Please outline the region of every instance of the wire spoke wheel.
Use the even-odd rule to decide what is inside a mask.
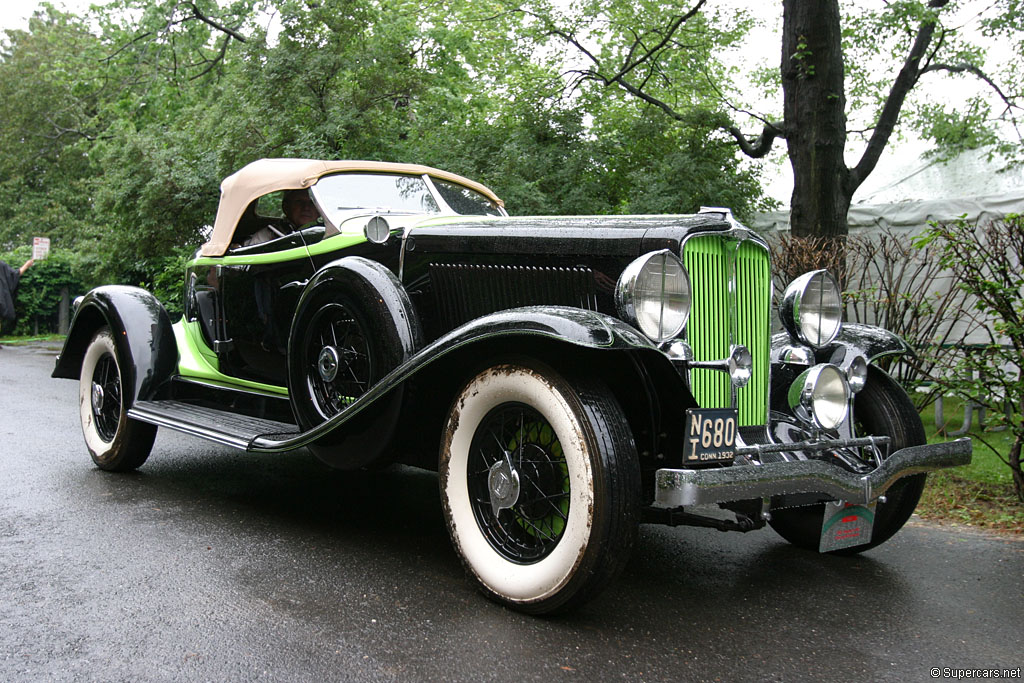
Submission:
[[[303,347],[303,361],[309,394],[317,411],[325,419],[338,414],[369,389],[373,372],[373,366],[368,337],[358,317],[342,303],[333,302],[324,305],[313,315],[308,326]]]
[[[149,456],[157,430],[156,426],[131,419],[127,415],[131,394],[126,398],[124,389],[126,380],[123,374],[125,365],[109,328],[103,327],[98,330],[84,352],[80,374],[80,418],[86,445],[94,462],[99,468],[110,471],[129,471],[141,466]]]
[[[549,613],[572,608],[595,596],[623,567],[635,541],[639,519],[639,467],[634,443],[621,407],[605,385],[589,377],[569,381],[545,365],[529,363],[496,364],[472,378],[455,399],[448,418],[440,454],[439,479],[448,531],[467,569],[485,595],[501,603],[529,613]]]
[[[475,518],[492,547],[505,558],[515,563],[530,563],[546,557],[558,543],[565,529],[570,507],[570,486],[568,468],[560,443],[551,425],[534,409],[522,403],[508,403],[496,407],[484,419],[477,431],[470,449],[470,467],[468,482]],[[495,478],[496,468],[504,464],[516,475],[516,494],[514,500],[501,500],[503,480]]]
[[[116,362],[112,354],[105,352],[96,364],[91,383],[91,392],[90,403],[97,431],[104,441],[111,442],[115,437],[122,410],[120,377]]]

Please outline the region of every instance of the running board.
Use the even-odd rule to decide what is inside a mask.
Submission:
[[[175,400],[160,400],[156,401],[138,401],[127,412],[129,418],[167,428],[247,451],[257,436],[273,436],[281,438],[290,438],[300,435],[298,427],[292,424],[248,416],[222,410],[200,406]]]

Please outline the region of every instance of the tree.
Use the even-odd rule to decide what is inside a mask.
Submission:
[[[44,235],[73,244],[88,230],[90,213],[90,181],[99,171],[87,151],[102,132],[104,98],[97,63],[103,51],[99,40],[79,18],[48,8],[31,18],[28,29],[4,33],[0,53],[0,148],[0,250],[28,243],[31,236]]]
[[[995,77],[985,71],[985,43],[995,38],[1012,39],[1019,49],[1024,19],[1016,0],[1000,0],[980,6],[972,20],[984,37],[972,44],[957,22],[965,20],[954,9],[972,10],[973,3],[944,0],[888,2],[878,10],[865,10],[837,0],[783,0],[782,59],[777,78],[783,92],[783,116],[750,115],[762,127],[758,136],[744,134],[734,120],[745,113],[731,84],[721,79],[722,69],[687,67],[683,54],[708,55],[708,50],[735,40],[743,22],[717,29],[726,18],[706,0],[694,0],[688,4],[653,9],[644,3],[634,19],[625,2],[613,2],[607,11],[597,11],[599,30],[580,18],[595,7],[579,4],[575,18],[562,25],[550,10],[538,10],[545,32],[580,50],[589,64],[573,72],[577,82],[588,81],[620,89],[684,125],[701,109],[681,94],[692,90],[692,78],[704,76],[720,95],[719,107],[702,115],[716,120],[746,155],[757,159],[769,153],[776,139],[785,139],[794,180],[790,214],[794,236],[843,236],[846,232],[846,217],[853,194],[873,170],[893,135],[910,97],[926,74],[969,75],[990,86],[1002,108],[996,116],[981,97],[947,106],[916,102],[910,122],[948,148],[969,147],[999,140],[998,125],[1007,124],[1018,142],[1023,141],[1017,123],[1019,92],[999,87]],[[849,138],[848,122],[866,111],[870,114],[858,133],[867,139],[856,164],[848,167],[844,158]],[[1020,60],[1009,60],[1000,75],[1005,82],[1021,86]],[[895,74],[871,68],[881,59],[886,66],[899,65]],[[598,41],[598,48],[587,48],[587,38]]]
[[[725,139],[713,136],[714,124],[696,116],[691,127],[670,127],[619,97],[549,96],[560,82],[558,65],[525,39],[534,16],[505,10],[502,0],[387,0],[113,0],[84,18],[46,8],[33,18],[27,31],[6,33],[0,58],[0,113],[6,124],[0,131],[0,247],[25,244],[32,235],[50,235],[55,251],[75,248],[86,280],[130,283],[173,293],[176,285],[163,272],[195,249],[215,213],[221,179],[260,157],[325,157],[419,162],[451,170],[492,185],[514,213],[688,212],[725,196],[740,213],[756,208],[761,197],[755,168],[740,168]],[[281,32],[267,37],[268,16],[278,19]],[[711,96],[705,86],[694,101]]]

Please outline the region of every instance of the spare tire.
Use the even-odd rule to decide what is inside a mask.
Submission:
[[[412,355],[421,345],[422,333],[410,299],[395,275],[382,265],[361,257],[346,257],[327,265],[314,276],[300,299],[291,326],[288,349],[288,387],[294,413],[301,429],[306,431],[344,412],[381,379]],[[386,459],[387,449],[395,430],[403,390],[399,385],[340,427],[309,446],[315,454],[330,465],[346,470],[375,465]]]

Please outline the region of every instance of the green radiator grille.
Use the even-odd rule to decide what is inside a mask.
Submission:
[[[753,358],[753,375],[749,383],[737,391],[740,426],[765,424],[767,416],[768,377],[770,368],[769,351],[770,282],[768,254],[762,245],[750,240],[737,243],[717,235],[708,235],[689,239],[684,245],[684,258],[692,286],[692,306],[686,334],[697,361],[721,360],[727,357],[732,343],[741,344],[749,349]],[[716,370],[699,369],[690,371],[691,389],[701,407],[728,407],[732,405],[732,389],[728,374]],[[735,302],[731,301],[730,284],[733,269],[729,263],[735,257]]]

